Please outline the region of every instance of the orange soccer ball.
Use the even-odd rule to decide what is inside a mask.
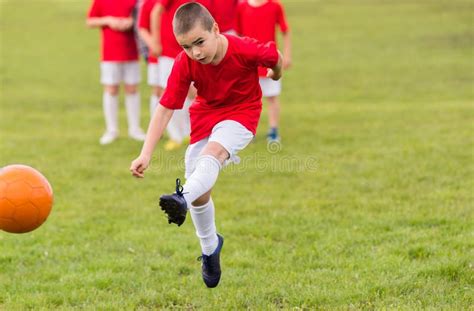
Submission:
[[[47,218],[51,210],[53,202],[53,194],[52,189],[47,179],[39,172],[33,168],[23,165],[10,165],[0,169],[0,229],[12,233],[24,233],[29,232],[39,227]]]

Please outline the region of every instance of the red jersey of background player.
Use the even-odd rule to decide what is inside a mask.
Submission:
[[[239,3],[237,14],[236,30],[239,35],[251,37],[263,42],[276,41],[276,27],[279,26],[282,33],[286,33],[289,28],[285,16],[283,8],[279,2],[274,0],[267,0],[269,1],[257,7],[252,7],[247,1]],[[260,76],[266,76],[267,69],[261,68],[259,71]]]
[[[255,135],[262,107],[261,98],[262,94],[259,83],[257,66],[262,66],[270,68],[276,66],[279,56],[274,41],[265,44],[251,38],[242,38],[229,35],[225,35],[229,42],[227,51],[221,62],[217,65],[208,64],[204,65],[196,61],[191,60],[183,51],[176,58],[175,63],[168,82],[168,86],[160,102],[165,107],[171,109],[181,109],[192,81],[197,90],[197,96],[190,108],[191,128],[191,144],[195,143],[211,134],[212,128],[218,123],[224,120],[233,120],[239,122]]]
[[[146,29],[151,33],[151,13],[154,7],[158,2],[158,0],[145,0],[145,2],[142,6],[140,11],[139,18],[138,27]],[[148,59],[148,63],[157,63],[157,58],[153,56],[149,55]]]
[[[161,55],[169,57],[174,58],[182,51],[182,49],[177,42],[173,32],[172,23],[174,15],[177,9],[182,5],[188,2],[192,2],[189,0],[158,0],[158,2],[164,7],[164,11],[161,18],[161,27],[160,31],[162,50]],[[198,1],[193,1],[201,4],[210,10],[210,0],[200,0]]]
[[[235,30],[235,27],[237,8],[239,0],[213,0],[211,12],[216,21],[219,26],[220,32],[226,32],[231,30]]]
[[[138,52],[133,29],[124,32],[113,30],[109,27],[102,27],[102,61],[116,61],[120,62],[129,61],[134,61],[138,60]],[[131,16],[136,4],[136,0],[94,0],[88,14],[88,17],[103,17],[107,16],[122,17],[129,17]]]

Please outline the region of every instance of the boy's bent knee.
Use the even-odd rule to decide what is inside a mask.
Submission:
[[[210,155],[214,157],[222,164],[230,157],[229,153],[220,143],[212,141],[208,142],[206,146],[202,152],[201,155]]]

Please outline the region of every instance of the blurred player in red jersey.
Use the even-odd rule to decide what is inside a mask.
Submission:
[[[100,27],[102,31],[102,50],[101,73],[101,82],[104,86],[103,107],[106,124],[106,130],[100,140],[100,144],[109,144],[117,138],[119,133],[118,122],[118,98],[119,86],[123,81],[125,90],[125,103],[127,112],[128,128],[128,133],[131,138],[141,141],[145,140],[145,134],[140,127],[140,96],[138,90],[138,85],[140,81],[140,69],[138,59],[138,52],[133,30],[133,23],[132,14],[136,4],[136,0],[94,0],[91,5],[86,23],[90,27]]]
[[[235,29],[236,18],[237,14],[237,7],[240,0],[212,0],[212,8],[211,12],[217,23],[219,27],[221,33],[230,34],[236,35],[237,33]]]
[[[150,99],[150,116],[152,116],[155,108],[158,103],[163,91],[162,83],[159,82],[158,59],[154,54],[156,54],[156,40],[152,37],[151,24],[151,14],[155,6],[158,2],[158,0],[145,0],[142,6],[139,14],[138,31],[141,38],[145,43],[148,48],[149,53],[147,63],[147,71],[148,75],[147,80],[148,84],[152,87],[152,91]],[[151,52],[155,50],[155,53]]]
[[[151,36],[153,40],[151,50],[151,54],[158,57],[158,86],[164,89],[167,87],[167,82],[176,56],[181,52],[181,48],[175,39],[172,28],[172,21],[175,13],[179,6],[190,0],[158,0],[151,13],[150,22],[151,32]],[[195,95],[195,90],[191,87],[183,109],[175,113],[169,123],[167,129],[169,139],[165,144],[164,148],[169,151],[179,148],[185,139],[189,137],[190,132],[189,117],[189,107]],[[211,0],[200,0],[199,2],[208,7]]]
[[[247,0],[238,5],[236,28],[239,35],[251,37],[263,42],[276,41],[276,27],[279,26],[283,39],[283,69],[288,69],[291,64],[291,40],[290,33],[282,5],[278,0]],[[266,97],[269,103],[269,124],[270,128],[267,136],[268,142],[280,141],[280,137],[278,132],[278,128],[280,117],[280,107],[279,96],[281,92],[281,81],[276,81],[266,78],[266,68],[260,68],[260,83],[262,90],[263,96]]]
[[[218,26],[206,8],[196,3],[187,3],[178,9],[173,21],[173,30],[179,44],[184,50],[177,56],[165,91],[150,123],[145,141],[140,154],[131,164],[130,170],[135,177],[144,177],[144,172],[148,168],[153,151],[171,117],[176,110],[182,109],[191,83],[197,88],[197,95],[190,108],[191,124],[191,141],[185,156],[185,172],[186,182],[182,187],[179,179],[176,180],[176,193],[159,197],[161,209],[168,215],[169,223],[183,224],[189,209],[201,245],[202,277],[207,287],[217,287],[221,276],[220,261],[220,254],[223,244],[223,237],[217,233],[215,224],[214,204],[210,194],[217,180],[220,170],[227,164],[240,162],[237,154],[249,144],[255,135],[262,107],[258,70],[259,66],[271,68],[268,72],[268,77],[277,81],[281,76],[282,59],[274,42],[262,43],[254,39],[220,34]]]

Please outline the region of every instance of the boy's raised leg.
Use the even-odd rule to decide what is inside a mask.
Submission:
[[[176,179],[176,193],[169,195],[162,195],[160,198],[160,204],[161,208],[168,216],[169,223],[175,223],[179,226],[184,222],[187,210],[190,208],[192,203],[206,193],[211,190],[215,183],[222,165],[216,158],[210,155],[201,155],[196,162],[196,169],[187,180],[183,188],[180,184],[180,180]]]

